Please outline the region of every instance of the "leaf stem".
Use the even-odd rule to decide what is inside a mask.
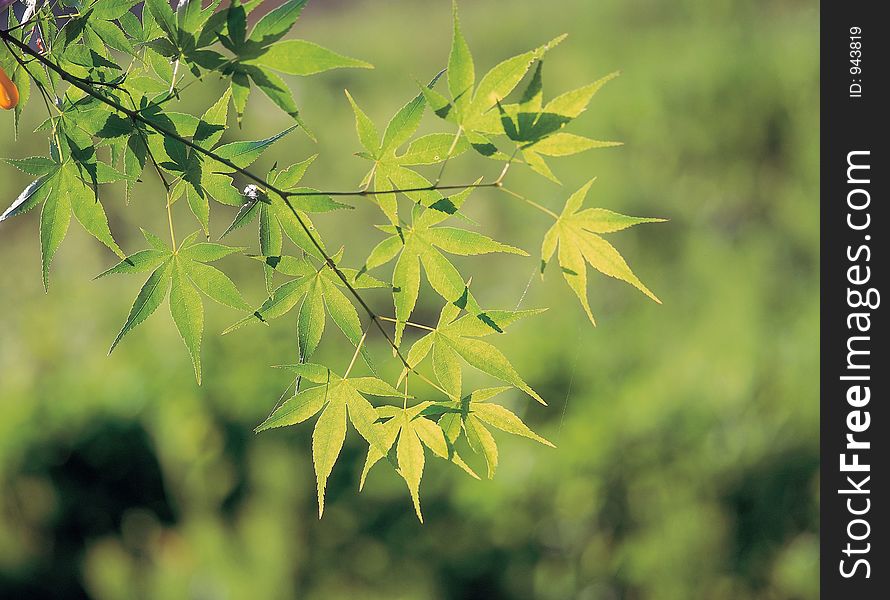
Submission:
[[[436,330],[434,328],[424,325],[408,321],[406,321],[405,325],[424,330],[432,332]],[[382,320],[393,323],[398,323],[397,319],[391,317],[383,316],[377,316]]]
[[[406,375],[404,383],[403,407],[403,410],[407,410],[408,388],[408,376]]]
[[[501,172],[498,177],[495,181],[496,184],[500,184],[502,182],[506,175],[519,150],[518,144],[509,159],[505,164]]]
[[[175,61],[169,90],[168,94],[173,94],[175,86],[177,76],[180,64],[180,60],[177,58]]]
[[[445,185],[432,184],[428,186],[424,186],[409,188],[398,188],[387,190],[380,190],[360,189],[348,191],[281,191],[273,190],[281,196],[292,197],[315,196],[323,195],[332,196],[372,196],[415,192],[451,190],[462,190],[470,188],[491,188],[500,187],[499,183],[493,182],[472,183]]]
[[[499,184],[499,189],[504,192],[513,197],[523,201],[537,209],[547,214],[556,220],[560,218],[556,213],[540,204],[525,197],[500,185]]]
[[[456,148],[458,142],[463,131],[463,126],[460,125],[454,137],[444,160],[441,166],[434,185],[438,185],[442,178],[446,167],[452,155]]]
[[[361,338],[356,346],[356,348],[351,360],[344,374],[343,378],[347,379],[355,363],[361,349],[366,339],[370,327],[370,323],[369,326],[365,329]]]
[[[177,250],[176,240],[175,236],[171,205],[172,196],[171,195],[171,191],[168,187],[167,191],[167,195],[166,210],[167,215],[170,234],[173,253],[176,254]]]

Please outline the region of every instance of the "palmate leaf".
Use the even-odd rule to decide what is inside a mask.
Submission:
[[[135,57],[135,49],[124,33],[114,21],[117,17],[107,20],[98,15],[95,10],[91,13],[92,17],[86,23],[86,28],[97,36],[107,47],[130,55]]]
[[[497,106],[503,130],[507,137],[516,143],[526,164],[535,171],[553,181],[559,183],[543,156],[567,156],[579,153],[590,149],[619,146],[620,142],[594,140],[561,131],[569,123],[585,111],[592,98],[601,87],[618,76],[618,72],[611,73],[591,84],[563,94],[543,105],[542,79],[543,61],[539,61],[534,74],[519,103],[505,107],[499,102]]]
[[[286,84],[277,73],[305,76],[340,68],[374,68],[369,63],[340,54],[314,43],[296,39],[282,40],[297,20],[307,0],[288,0],[259,20],[249,35],[246,34],[246,14],[255,6],[233,3],[225,12],[225,23],[221,18],[208,21],[208,32],[199,38],[209,43],[219,39],[230,52],[235,55],[235,59],[221,65],[222,72],[231,78],[230,87],[239,123],[243,114],[252,84],[263,92],[278,106],[293,118],[312,137],[311,133],[305,128],[292,93]]]
[[[444,432],[449,444],[455,444],[462,430],[471,448],[476,452],[482,454],[486,461],[489,478],[493,478],[498,464],[498,451],[496,443],[488,427],[493,427],[502,431],[530,439],[550,447],[555,447],[551,442],[532,431],[516,414],[504,407],[488,401],[494,397],[511,388],[505,387],[479,389],[456,401],[433,404],[423,411],[430,416],[441,415],[437,423]]]
[[[55,158],[35,157],[12,163],[26,172],[40,173],[39,177],[25,188],[0,217],[0,222],[26,212],[42,202],[39,230],[42,264],[42,276],[44,288],[48,289],[51,262],[67,233],[72,214],[85,230],[120,257],[125,256],[111,234],[105,211],[96,194],[96,185],[113,179],[110,174],[115,173],[114,169],[93,157],[78,157],[70,154]],[[84,163],[76,162],[80,158]]]
[[[433,208],[415,212],[416,217],[412,225],[404,227],[380,226],[381,230],[392,235],[374,247],[364,267],[369,270],[387,263],[398,257],[395,264],[392,281],[396,323],[395,340],[399,342],[405,326],[416,304],[420,287],[421,264],[429,283],[437,293],[454,306],[467,310],[470,314],[481,317],[483,313],[459,272],[443,253],[462,255],[477,255],[499,252],[528,256],[523,250],[496,241],[484,235],[471,231],[450,227],[434,227],[449,215]]]
[[[244,207],[245,198],[234,186],[230,173],[234,173],[236,169],[204,155],[196,150],[169,138],[154,134],[148,136],[151,154],[164,170],[179,178],[170,202],[185,196],[190,209],[201,225],[205,235],[209,236],[210,198],[224,205]],[[207,149],[212,149],[215,154],[242,169],[248,167],[276,142],[292,131],[295,125],[277,134],[261,140],[249,141],[239,141],[217,145],[225,130],[229,92],[227,92],[199,118],[168,112],[156,116],[160,124],[175,130],[180,135]],[[236,221],[244,215],[239,214]]]
[[[362,187],[373,187],[375,192],[386,192],[392,190],[415,190],[401,192],[415,204],[440,209],[440,205],[453,206],[439,190],[425,189],[432,187],[432,183],[419,173],[407,167],[437,164],[466,151],[470,147],[462,137],[444,133],[436,133],[423,136],[412,141],[406,150],[399,155],[399,150],[417,130],[427,103],[422,92],[399,109],[389,122],[381,138],[375,125],[347,90],[346,94],[354,112],[356,131],[364,150],[359,156],[374,163],[362,183]],[[379,193],[371,196],[394,226],[399,222],[397,196],[395,192],[391,194]],[[441,73],[428,84],[428,88],[435,84]]]
[[[504,133],[498,121],[497,104],[502,101],[514,90],[533,64],[564,39],[565,35],[560,36],[537,48],[501,62],[490,70],[476,83],[475,68],[471,52],[460,27],[456,1],[453,12],[453,36],[448,65],[448,98],[430,88],[421,88],[428,103],[438,116],[459,126],[472,146],[482,154],[500,159],[509,157],[498,152],[487,136]]]
[[[423,412],[433,404],[429,402],[421,402],[412,407],[403,409],[392,406],[379,407],[376,412],[382,422],[379,426],[379,436],[383,443],[382,447],[375,445],[370,446],[361,477],[359,490],[362,489],[371,468],[388,454],[393,445],[396,444],[396,459],[397,471],[407,484],[418,519],[422,524],[423,520],[420,504],[419,489],[425,465],[424,447],[430,449],[436,456],[452,462],[478,480],[478,475],[464,462],[451,444],[447,440],[442,430],[434,421],[423,416]]]
[[[197,381],[200,385],[201,379],[201,359],[200,355],[204,321],[203,310],[203,305],[199,294],[189,279],[185,269],[180,260],[173,260],[169,304],[171,315],[191,357]]]
[[[346,95],[354,112],[358,137],[369,158],[386,163],[395,163],[397,150],[412,137],[418,128],[426,107],[426,100],[421,92],[400,108],[390,120],[381,139],[373,122],[358,105],[347,89]],[[427,88],[433,87],[443,73],[439,73],[427,84]]]
[[[247,324],[265,322],[283,316],[299,305],[297,320],[299,355],[302,361],[308,362],[323,336],[327,314],[355,347],[359,344],[363,333],[360,319],[350,297],[346,296],[344,283],[327,264],[317,269],[305,259],[286,256],[253,256],[277,272],[297,278],[283,284],[273,291],[270,297],[250,315],[232,325],[223,332],[227,334]],[[377,287],[385,287],[385,283],[351,269],[340,268],[354,289],[365,289]],[[372,364],[363,346],[362,351],[367,363]]]
[[[556,222],[545,235],[541,251],[541,274],[558,248],[558,261],[564,277],[579,299],[591,323],[596,324],[587,299],[587,263],[604,274],[631,284],[656,302],[662,303],[636,276],[615,248],[598,234],[615,232],[642,223],[663,222],[665,219],[631,217],[599,208],[581,210],[581,206],[594,180],[592,179],[570,197]]]
[[[458,318],[460,310],[453,305],[445,305],[435,329],[418,340],[409,349],[406,360],[412,370],[430,355],[434,373],[439,383],[454,401],[462,396],[462,361],[483,372],[520,389],[542,404],[547,405],[542,397],[527,384],[500,350],[493,345],[480,339],[496,332],[502,332],[510,325],[523,318],[544,312],[540,310],[509,311],[495,310],[481,311],[480,316],[466,314]]]
[[[111,345],[109,355],[130,331],[143,322],[155,312],[169,292],[169,305],[172,318],[192,359],[197,382],[201,384],[201,345],[204,323],[203,305],[199,291],[218,303],[240,310],[250,310],[250,306],[243,298],[234,283],[221,271],[207,263],[216,261],[243,249],[207,242],[198,242],[198,232],[187,237],[175,252],[168,247],[156,236],[143,230],[144,237],[152,247],[125,257],[121,262],[100,274],[96,278],[114,274],[132,274],[153,271],[138,294],[122,328]]]
[[[374,68],[370,63],[342,55],[314,43],[303,40],[285,40],[271,45],[258,57],[247,60],[245,64],[255,64],[267,67],[286,74],[306,76],[338,68]]]
[[[230,161],[238,167],[245,168],[252,164],[270,146],[275,142],[291,132],[297,126],[293,126],[273,136],[262,140],[252,141],[242,141],[234,142],[220,146],[214,150],[215,154]],[[222,164],[216,164],[214,170],[225,172],[232,172],[235,170]]]
[[[186,0],[178,4],[175,12],[165,0],[147,0],[142,14],[144,27],[142,39],[158,52],[173,61],[182,62],[198,77],[206,70],[214,70],[224,63],[224,58],[217,52],[205,47],[218,41],[228,15],[226,11],[216,12],[221,0],[214,0],[207,6],[202,8],[202,0]],[[130,25],[128,30],[133,31],[136,25]],[[125,25],[126,18],[121,18],[121,24]],[[242,13],[244,9],[238,6]]]
[[[313,432],[313,460],[316,474],[319,510],[319,518],[323,516],[326,484],[345,441],[347,417],[359,433],[370,445],[385,454],[388,449],[384,442],[382,428],[377,422],[378,413],[365,396],[402,397],[400,392],[379,378],[373,377],[341,378],[322,365],[304,364],[283,366],[294,371],[304,379],[319,385],[300,391],[286,401],[256,428],[256,432],[303,422],[321,411]]]
[[[232,231],[245,226],[258,217],[260,253],[266,256],[273,256],[282,254],[283,234],[304,252],[320,260],[325,260],[318,248],[326,249],[319,235],[310,234],[315,228],[307,213],[353,208],[348,205],[334,201],[331,197],[310,188],[299,186],[300,180],[318,155],[313,155],[307,159],[283,169],[272,168],[268,176],[268,183],[285,192],[293,192],[300,195],[290,196],[289,201],[294,210],[290,208],[282,197],[273,192],[267,194],[254,186],[253,197],[244,197],[239,211],[224,233],[223,237]],[[266,278],[267,289],[271,294],[272,275],[274,270],[267,266],[264,270]]]

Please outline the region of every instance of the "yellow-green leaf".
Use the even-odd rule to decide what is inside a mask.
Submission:
[[[109,351],[109,355],[126,334],[149,317],[155,311],[166,296],[170,287],[172,266],[172,261],[168,259],[150,275],[141,289],[129,313],[125,323],[113,342]]]
[[[313,459],[317,481],[317,487],[319,518],[323,516],[326,484],[331,473],[344,443],[346,431],[346,403],[340,400],[336,400],[329,403],[317,421],[312,438]]]
[[[535,433],[513,412],[500,405],[491,403],[473,403],[472,413],[481,420],[505,432],[529,438],[550,447],[555,447],[552,443]]]
[[[327,386],[317,386],[299,392],[286,401],[254,430],[258,433],[268,429],[297,424],[306,421],[317,413],[324,405],[327,399]]]
[[[203,330],[203,307],[200,296],[189,280],[178,260],[173,265],[169,304],[171,315],[187,349],[192,359],[197,382],[201,384],[201,342]]]
[[[452,45],[449,57],[447,73],[448,87],[459,115],[462,116],[470,102],[475,79],[475,73],[473,59],[469,48],[460,27],[456,0],[453,4],[453,34]]]
[[[310,75],[338,68],[374,68],[370,63],[342,55],[314,43],[303,40],[283,40],[270,45],[266,51],[258,57],[245,61],[245,64],[254,64],[268,67],[283,73],[294,75]]]
[[[419,487],[425,464],[423,447],[417,435],[412,427],[403,426],[399,438],[397,449],[397,457],[400,474],[406,482],[409,489],[417,516],[422,524],[423,520],[420,506]]]
[[[664,219],[631,217],[603,209],[580,209],[594,180],[592,179],[570,196],[556,222],[546,234],[542,246],[541,267],[542,271],[558,247],[558,259],[564,278],[577,296],[591,323],[596,324],[587,299],[587,264],[604,274],[631,284],[656,302],[661,302],[637,277],[617,250],[599,234],[617,231],[642,223],[660,222]]]

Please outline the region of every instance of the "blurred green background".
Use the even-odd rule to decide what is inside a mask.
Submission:
[[[107,349],[143,279],[89,280],[115,258],[73,225],[55,261],[48,296],[41,289],[36,211],[1,225],[0,239],[0,597],[402,599],[806,599],[818,597],[818,10],[815,2],[561,0],[553,3],[466,0],[460,9],[478,71],[566,31],[570,37],[545,62],[545,91],[551,97],[621,68],[623,75],[600,91],[572,131],[627,144],[553,162],[563,189],[517,167],[509,175],[510,186],[558,211],[569,193],[597,175],[587,205],[671,220],[611,236],[637,273],[665,303],[658,307],[628,285],[592,275],[589,296],[600,326],[591,329],[573,295],[555,271],[530,281],[547,218],[491,190],[473,195],[467,211],[498,239],[527,248],[533,257],[461,262],[487,306],[550,306],[550,312],[516,326],[500,343],[521,373],[551,404],[545,409],[514,393],[507,403],[559,447],[555,450],[500,435],[501,465],[494,481],[474,481],[442,462],[429,460],[422,487],[426,525],[417,523],[403,482],[379,465],[360,496],[356,487],[365,448],[353,433],[330,481],[325,518],[317,520],[308,425],[255,436],[250,430],[271,410],[289,377],[267,366],[293,360],[293,321],[216,336],[239,315],[207,304],[203,387],[196,387],[189,362],[165,307],[108,358]],[[267,153],[286,164],[320,152],[306,182],[320,188],[352,188],[365,172],[343,88],[347,87],[379,126],[446,62],[451,33],[449,2],[315,0],[306,8],[294,34],[374,63],[375,71],[339,71],[291,81],[318,144],[295,132]],[[119,242],[129,252],[142,246],[137,224],[164,233],[163,191],[147,171],[145,185],[125,209],[122,189],[109,187],[104,198]],[[380,236],[369,225],[383,220],[368,208],[316,220],[332,247],[348,241],[347,263],[357,265]],[[11,114],[0,115],[0,157],[22,157],[45,152],[45,135],[28,133],[44,115],[37,101],[28,108],[21,138],[13,142]],[[231,139],[257,139],[285,127],[286,116],[255,94],[241,131],[230,130]],[[223,264],[257,305],[262,299],[262,275],[247,258],[229,258]],[[449,166],[449,181],[496,174],[497,165],[466,155]],[[191,88],[178,110],[201,113],[223,88],[212,82]],[[11,166],[1,166],[4,208],[29,181]],[[184,205],[177,206],[180,232],[196,227]],[[221,207],[212,222],[218,234],[232,216]],[[431,322],[439,305],[424,305],[417,320]],[[322,351],[335,362],[344,347],[333,342]],[[237,241],[252,243],[252,228]],[[425,127],[444,129],[430,116]]]

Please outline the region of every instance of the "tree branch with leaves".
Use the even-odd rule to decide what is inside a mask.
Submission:
[[[166,0],[30,0],[17,15],[8,0],[0,0],[0,107],[11,111],[17,133],[23,108],[38,94],[47,116],[35,131],[48,136],[48,155],[4,159],[34,179],[0,216],[1,222],[40,206],[39,231],[43,284],[48,291],[51,264],[66,235],[72,218],[120,259],[99,276],[148,273],[110,351],[166,301],[200,384],[205,297],[243,314],[224,334],[288,315],[297,322],[294,359],[279,367],[293,373],[294,382],[257,432],[315,419],[312,446],[321,517],[327,480],[338,459],[350,424],[369,445],[359,489],[375,464],[387,461],[406,482],[418,518],[422,520],[419,489],[428,453],[479,477],[461,453],[481,454],[491,478],[499,461],[492,428],[553,446],[494,398],[513,387],[545,406],[546,402],[525,380],[493,341],[515,322],[544,311],[487,309],[449,256],[529,255],[471,228],[463,207],[473,193],[487,190],[507,196],[554,219],[541,245],[541,275],[555,253],[561,272],[593,324],[587,297],[587,267],[627,282],[658,302],[603,235],[659,219],[630,217],[602,208],[581,208],[593,180],[584,184],[558,212],[506,186],[509,169],[524,166],[559,184],[547,160],[618,144],[590,139],[564,131],[615,74],[543,102],[543,59],[565,36],[497,64],[477,81],[473,59],[454,8],[452,47],[443,71],[417,89],[381,131],[347,91],[368,173],[354,190],[317,190],[300,183],[317,156],[261,173],[250,168],[261,155],[297,128],[315,140],[283,76],[307,76],[343,68],[370,68],[369,64],[304,40],[287,38],[307,0],[288,0],[266,14],[248,31],[248,16],[262,1],[181,0],[174,9]],[[169,242],[142,228],[146,247],[126,254],[114,238],[103,201],[122,182],[124,198],[140,200],[140,181],[148,169],[163,183]],[[378,206],[384,222],[375,227],[384,235],[361,263],[348,267],[342,250],[331,251],[310,215],[338,210],[348,220],[349,197]],[[294,125],[263,140],[222,142],[230,119],[240,123],[252,91],[259,90],[292,119]],[[253,259],[264,276],[263,302],[251,304],[217,263],[240,255]],[[178,101],[213,72],[227,80],[227,91],[199,117],[174,110]],[[445,181],[448,162],[466,153],[500,164],[498,177],[459,183]],[[258,239],[254,250],[211,241],[210,209],[232,211],[232,221],[219,237],[258,222]],[[312,362],[331,320],[351,346],[339,366]],[[436,325],[413,322],[424,277],[443,307]],[[180,240],[171,206],[184,198],[198,228]],[[462,376],[467,365],[506,386],[467,390]],[[430,112],[451,130],[417,136],[421,121]],[[391,309],[374,304],[366,294],[376,288],[391,291]],[[370,335],[380,335],[391,349],[389,356],[375,356],[368,342]],[[381,374],[393,359],[402,373],[389,382]],[[517,101],[509,101],[523,80],[528,80]]]

